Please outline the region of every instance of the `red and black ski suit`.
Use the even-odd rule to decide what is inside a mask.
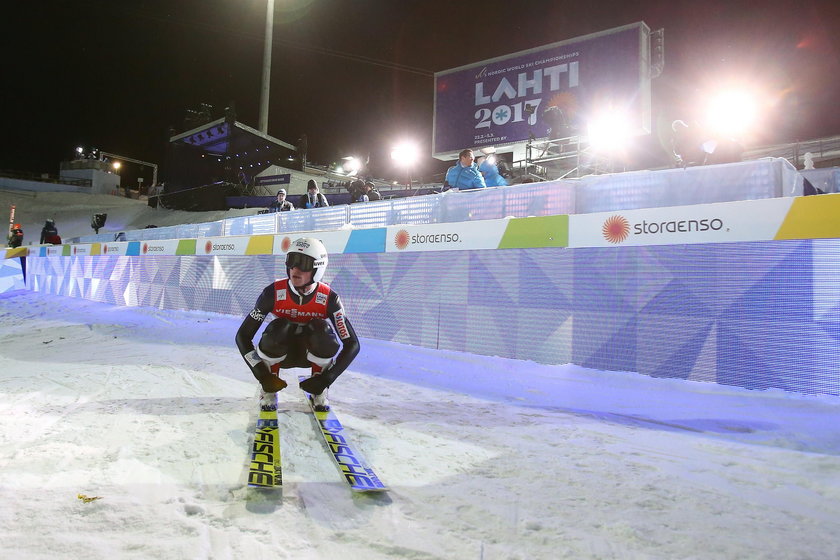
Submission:
[[[259,343],[258,353],[262,358],[279,359],[279,368],[313,367],[313,373],[322,370],[319,376],[319,384],[326,388],[347,368],[360,351],[359,341],[351,324],[347,318],[338,294],[322,281],[308,295],[301,295],[289,283],[289,279],[281,279],[267,286],[259,296],[253,310],[245,317],[236,334],[237,346],[257,379],[263,383],[264,376],[269,372],[264,362],[256,363],[252,354],[254,350],[253,339],[268,314],[274,317],[264,331]]]

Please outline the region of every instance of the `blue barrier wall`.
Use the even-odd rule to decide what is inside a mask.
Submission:
[[[20,258],[0,259],[0,293],[21,289],[25,289],[25,286],[22,267],[22,262]]]
[[[805,393],[840,394],[840,239],[636,247],[339,254],[333,255],[326,279],[341,294],[352,322],[361,336],[437,348],[560,364],[570,362],[597,369],[631,371],[654,376],[706,381],[757,389],[772,387]],[[262,288],[283,272],[281,256],[132,256],[94,256],[29,258],[28,285],[33,290],[118,304],[211,311],[245,316]]]

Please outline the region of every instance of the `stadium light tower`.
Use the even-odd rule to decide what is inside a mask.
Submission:
[[[408,187],[411,188],[411,173],[412,169],[419,159],[419,150],[415,144],[411,142],[405,141],[396,145],[391,152],[391,157],[398,166],[406,168],[408,172]]]
[[[258,130],[267,135],[270,89],[271,67],[271,57],[273,33],[274,0],[267,0],[265,33],[263,58],[262,79],[260,103],[259,123]]]

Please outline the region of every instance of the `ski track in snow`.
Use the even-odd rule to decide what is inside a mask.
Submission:
[[[816,559],[839,558],[840,470],[839,400],[656,379],[625,373],[595,372],[572,366],[548,366],[364,340],[362,354],[335,385],[330,398],[350,437],[392,490],[386,494],[352,495],[328,455],[306,405],[294,383],[279,396],[284,485],[282,500],[266,500],[245,486],[247,458],[256,412],[256,385],[232,341],[240,318],[204,313],[115,307],[93,302],[21,291],[0,295],[0,537],[5,559],[73,558],[426,559],[685,558]],[[457,384],[482,379],[482,394],[467,395]],[[519,387],[530,379],[545,378],[544,390]],[[102,498],[83,504],[77,494]]]

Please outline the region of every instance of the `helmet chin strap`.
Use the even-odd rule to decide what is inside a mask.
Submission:
[[[307,289],[315,284],[314,277],[314,272],[311,280],[302,287],[303,294],[301,294],[291,281],[289,273],[289,269],[287,267],[287,279],[289,279],[288,287],[297,295],[300,297],[302,295],[308,295],[313,290]]]

